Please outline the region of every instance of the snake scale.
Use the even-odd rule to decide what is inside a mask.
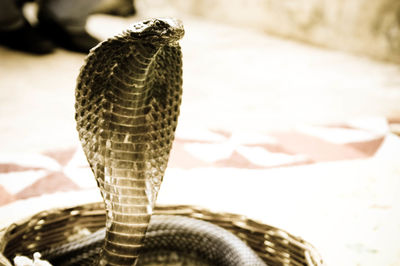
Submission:
[[[210,245],[209,241],[219,243],[216,239],[223,239],[223,234],[217,233],[214,229],[183,218],[165,219],[155,217],[145,242],[145,235],[148,230],[153,207],[166,169],[177,123],[182,95],[182,54],[178,41],[184,36],[184,30],[180,21],[173,19],[150,19],[138,23],[122,34],[104,41],[91,50],[80,72],[76,89],[75,117],[80,140],[84,151],[101,192],[106,208],[106,218],[105,237],[102,231],[81,247],[91,247],[95,260],[78,264],[119,265],[136,265],[138,256],[150,246],[161,248],[153,243],[168,243],[161,250],[170,250],[175,247],[172,243],[181,243],[181,247],[197,246],[209,255],[213,249],[221,259],[213,262],[219,265],[263,265],[262,261],[243,243],[236,246],[236,254],[246,254],[236,258],[233,251],[227,253],[222,251],[226,246],[219,244]],[[98,257],[99,242],[104,243]],[[207,232],[217,237],[206,239]],[[196,228],[204,228],[203,232],[196,232]],[[240,243],[228,237],[230,243]],[[203,239],[198,243],[194,239]],[[149,236],[155,232],[156,236]]]

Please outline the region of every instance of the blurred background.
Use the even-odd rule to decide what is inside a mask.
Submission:
[[[400,265],[400,198],[398,194],[400,187],[400,85],[400,2],[393,0],[256,0],[252,1],[238,0],[102,0],[88,18],[86,30],[101,41],[122,32],[135,22],[150,17],[171,16],[179,18],[184,22],[186,34],[182,41],[184,93],[176,141],[159,199],[164,204],[178,203],[200,205],[216,210],[241,213],[286,230],[314,244],[329,265]],[[5,224],[25,215],[28,202],[32,213],[42,209],[100,199],[80,148],[74,120],[74,93],[77,76],[86,54],[57,48],[53,53],[39,56],[15,51],[0,45],[0,222]],[[27,3],[24,7],[25,16],[34,24],[38,8],[35,3]]]

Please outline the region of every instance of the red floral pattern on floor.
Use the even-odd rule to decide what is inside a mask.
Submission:
[[[175,141],[168,167],[185,169],[208,168],[234,168],[258,170],[280,167],[290,167],[296,165],[311,164],[331,161],[361,159],[373,156],[380,148],[384,140],[390,133],[383,131],[370,130],[346,125],[340,126],[308,127],[286,132],[275,132],[267,134],[255,133],[212,131],[213,130],[178,135]],[[82,150],[78,147],[72,147],[68,149],[48,151],[38,154],[15,156],[0,153],[0,206],[18,200],[50,193],[91,188],[96,186]]]

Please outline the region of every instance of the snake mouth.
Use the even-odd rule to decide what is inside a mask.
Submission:
[[[173,18],[158,18],[156,19],[149,19],[136,24],[128,31],[131,36],[135,39],[140,39],[141,41],[145,41],[153,43],[171,43],[179,41],[184,35],[184,30],[182,22],[180,20]]]

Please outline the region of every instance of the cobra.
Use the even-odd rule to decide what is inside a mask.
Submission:
[[[106,208],[106,234],[105,243],[99,263],[101,265],[131,265],[135,263],[147,229],[160,185],[166,168],[178,118],[182,92],[182,62],[181,49],[177,42],[184,35],[184,29],[179,21],[171,19],[152,19],[136,24],[124,34],[101,43],[90,53],[80,73],[76,90],[76,114],[77,128],[82,146],[101,192]]]
[[[97,264],[102,265],[135,265],[141,251],[159,189],[166,169],[177,123],[182,96],[182,54],[178,41],[184,36],[184,30],[180,21],[173,19],[151,19],[138,23],[121,35],[102,42],[90,52],[80,72],[76,89],[76,116],[77,128],[82,146],[99,188],[106,207],[106,234],[99,238],[104,242]],[[179,220],[154,218],[158,221],[158,228],[173,228],[177,235],[171,235],[168,239],[189,233],[192,224],[199,225],[190,221],[182,222],[190,225],[185,228]],[[263,263],[243,244],[246,255],[244,260],[254,265]],[[225,261],[231,264],[233,256]],[[237,265],[243,265],[243,261],[238,260]],[[179,224],[178,229],[170,224]],[[221,244],[214,250],[222,249]]]

